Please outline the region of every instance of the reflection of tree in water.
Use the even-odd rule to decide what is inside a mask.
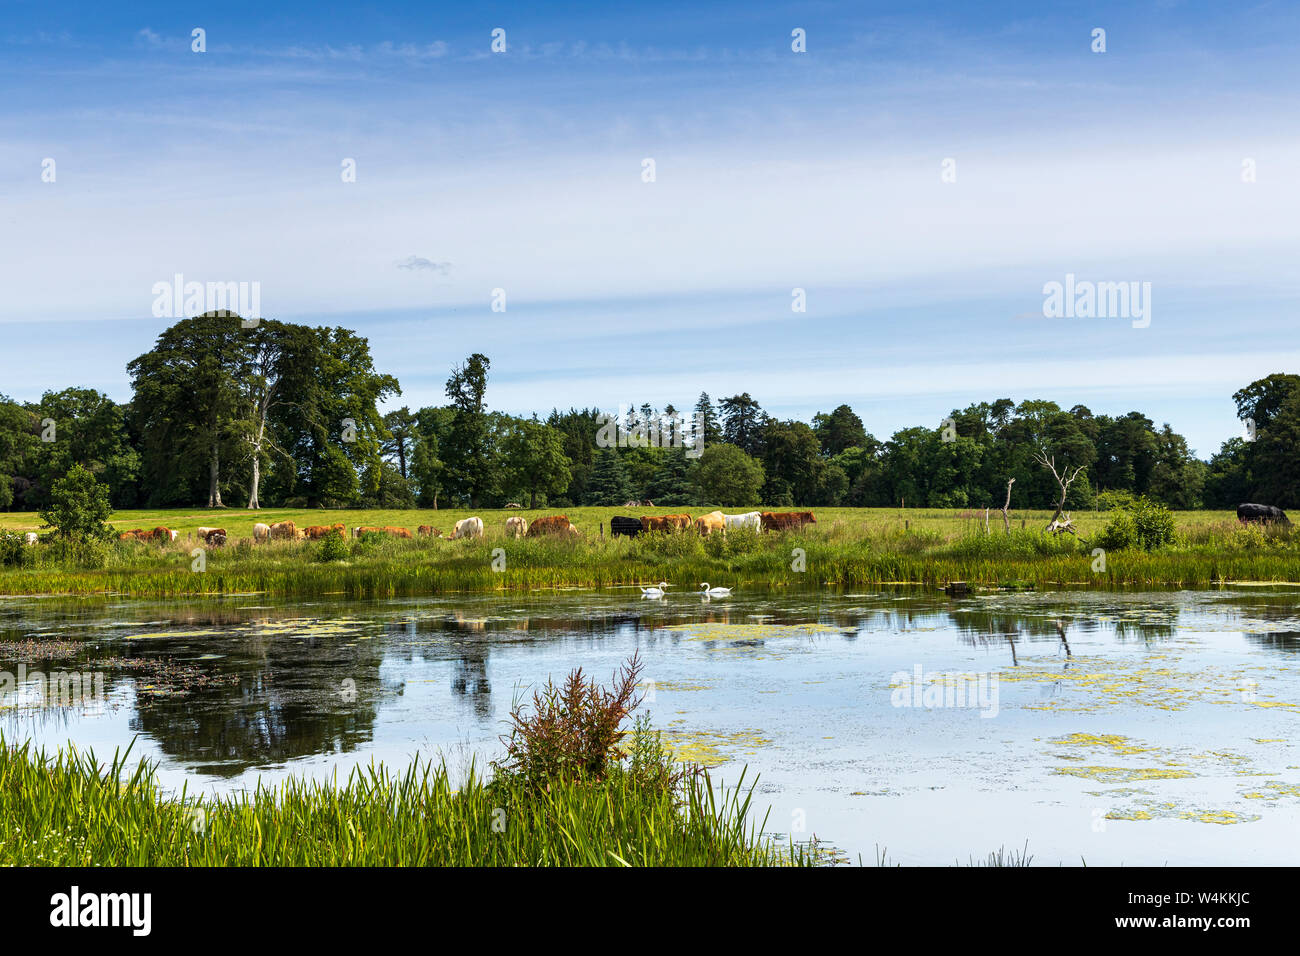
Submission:
[[[948,618],[966,644],[984,646],[1012,641],[1064,643],[1064,628],[1084,635],[1111,632],[1119,642],[1135,640],[1148,644],[1171,639],[1177,634],[1177,622],[1168,620],[1142,621],[1127,619],[1098,620],[1094,615],[1076,613],[1072,615],[1046,614],[1041,607],[1031,612],[1020,612],[1006,608],[973,608],[961,607],[948,610]]]
[[[373,641],[356,641],[350,637],[277,633],[274,637],[252,637],[223,644],[226,656],[206,663],[238,677],[231,685],[202,688],[180,696],[139,697],[131,728],[154,736],[166,755],[197,763],[203,772],[232,777],[251,767],[283,762],[300,756],[353,750],[371,739],[378,700],[386,693],[378,675],[382,649]],[[200,647],[180,648],[169,646],[159,650],[201,652]]]
[[[165,754],[224,776],[306,755],[350,750],[371,741],[379,702],[402,691],[381,679],[381,660],[391,665],[383,673],[407,674],[403,660],[441,662],[448,667],[451,693],[479,718],[491,718],[493,698],[488,659],[494,648],[561,641],[575,654],[630,636],[637,645],[670,647],[686,639],[681,624],[832,624],[847,635],[955,628],[964,643],[995,648],[1018,666],[1024,644],[1055,643],[1069,668],[1077,636],[1100,633],[1149,643],[1174,637],[1182,613],[1251,617],[1242,626],[1277,621],[1275,632],[1247,633],[1248,641],[1283,652],[1300,651],[1294,604],[1275,595],[1202,595],[1186,599],[1120,594],[1000,596],[978,602],[929,595],[863,595],[854,607],[842,597],[776,594],[706,602],[680,591],[667,601],[638,601],[636,594],[511,595],[503,597],[401,602],[324,602],[253,609],[254,598],[239,602],[23,602],[0,607],[0,636],[15,641],[36,637],[104,635],[68,665],[82,669],[97,658],[112,656],[170,659],[236,679],[229,684],[194,688],[183,694],[148,696],[143,673],[109,672],[109,688],[137,688],[132,728],[154,735]],[[149,639],[122,641],[129,634]]]
[[[1293,631],[1265,633],[1246,633],[1245,637],[1248,642],[1268,649],[1285,653],[1300,653],[1300,632]]]

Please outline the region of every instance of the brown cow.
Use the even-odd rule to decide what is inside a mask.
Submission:
[[[270,528],[270,537],[272,540],[279,539],[293,539],[297,538],[297,531],[295,523],[289,519],[285,521],[272,524]]]
[[[402,528],[369,526],[359,526],[354,529],[354,536],[359,537],[364,534],[369,533],[380,534],[404,538],[411,538],[411,533],[407,530]]]
[[[716,531],[725,533],[726,524],[725,515],[720,511],[716,510],[696,519],[695,527],[699,534],[706,536]]]
[[[145,536],[149,534],[143,529],[138,528],[121,532],[117,535],[119,540],[147,540]]]
[[[643,530],[650,532],[664,532],[685,531],[691,527],[692,520],[689,514],[672,514],[661,516],[644,516],[640,518]]]
[[[763,531],[782,531],[790,529],[800,529],[807,524],[816,523],[815,515],[810,511],[781,513],[761,512],[761,523]]]
[[[345,535],[346,530],[342,522],[331,526],[311,526],[303,529],[303,537],[314,540],[326,537],[336,532],[341,535]]]
[[[566,515],[560,515],[540,518],[533,521],[529,526],[526,533],[527,538],[557,533],[568,533],[570,522]]]
[[[225,529],[219,528],[208,528],[203,536],[205,544],[210,547],[221,547],[225,545],[227,537],[227,533]]]
[[[424,537],[437,537],[441,536],[440,530],[434,527],[425,525],[420,525],[417,530],[417,535]]]

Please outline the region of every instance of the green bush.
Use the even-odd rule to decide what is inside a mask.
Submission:
[[[1162,504],[1142,497],[1135,504],[1132,510],[1134,515],[1138,543],[1145,551],[1152,551],[1172,544],[1175,539],[1175,525],[1173,516],[1170,510]]]
[[[78,464],[72,467],[63,478],[54,481],[51,487],[48,506],[39,512],[40,516],[59,538],[83,540],[107,540],[112,533],[106,522],[112,512],[108,487],[98,482],[91,472]]]
[[[1108,550],[1118,550],[1137,548],[1146,551],[1153,551],[1172,544],[1175,538],[1174,517],[1167,507],[1144,497],[1132,499],[1115,510],[1109,523],[1092,544]]]
[[[348,543],[340,532],[332,531],[322,539],[318,552],[319,561],[328,562],[345,560],[352,554]]]

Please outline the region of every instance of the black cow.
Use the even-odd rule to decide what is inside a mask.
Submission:
[[[1238,519],[1245,523],[1256,522],[1278,522],[1286,524],[1290,524],[1289,520],[1283,510],[1275,506],[1248,503],[1238,505],[1237,512]]]
[[[642,523],[638,518],[615,516],[610,519],[611,537],[621,536],[635,537],[643,531]]]

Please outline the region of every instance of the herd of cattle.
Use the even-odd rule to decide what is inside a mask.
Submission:
[[[719,511],[714,511],[693,519],[689,514],[677,514],[661,516],[643,516],[636,518],[617,516],[611,519],[611,533],[615,536],[625,536],[634,537],[643,532],[662,532],[687,531],[693,527],[699,534],[707,536],[715,532],[725,532],[730,529],[748,529],[757,532],[780,531],[791,529],[799,529],[808,524],[817,522],[811,511],[797,512],[762,512],[756,511],[729,515]]]
[[[632,517],[614,516],[609,523],[612,536],[634,537],[645,532],[684,532],[693,529],[703,536],[734,529],[749,529],[760,533],[800,528],[817,522],[812,512],[752,512],[733,514],[714,511],[693,519],[689,514]],[[303,539],[314,540],[336,533],[346,537],[349,533],[344,524],[298,528],[292,520],[272,524],[258,523],[253,526],[254,542]],[[535,519],[531,523],[521,516],[509,516],[504,523],[507,536],[517,538],[561,534],[573,537],[582,534],[564,514]],[[1275,506],[1243,504],[1237,508],[1238,519],[1244,523],[1261,522],[1291,523],[1284,512]],[[159,526],[153,529],[136,529],[120,532],[118,540],[162,543],[177,541],[178,531]],[[457,521],[448,539],[484,538],[484,524],[480,517],[471,517]],[[369,533],[412,539],[410,530],[396,527],[356,526],[349,531],[354,538]],[[199,527],[194,534],[208,547],[223,547],[229,535],[225,528]],[[415,534],[420,537],[442,537],[440,530],[421,524]],[[35,545],[39,538],[35,532],[25,532],[25,544]]]
[[[611,535],[634,537],[644,532],[682,532],[694,529],[702,535],[742,528],[760,532],[796,529],[817,521],[812,512],[752,512],[730,515],[715,511],[694,519],[688,514],[633,517],[615,516],[610,520]],[[348,530],[344,524],[298,528],[292,520],[272,524],[256,523],[253,527],[254,543],[276,540],[317,540],[333,534],[358,538],[367,533],[410,539],[413,535],[408,529],[388,526],[358,526]],[[509,516],[505,521],[506,536],[516,538],[561,535],[575,537],[582,534],[564,514],[538,518],[530,522],[522,516]],[[161,543],[177,541],[178,531],[159,526],[153,529],[134,529],[118,533],[118,540]],[[484,538],[484,523],[480,517],[469,517],[456,522],[448,539]],[[193,538],[209,547],[224,547],[228,541],[228,532],[224,527],[198,527]],[[422,524],[415,533],[420,537],[442,537],[441,530]],[[36,533],[27,533],[28,543],[35,543]]]

